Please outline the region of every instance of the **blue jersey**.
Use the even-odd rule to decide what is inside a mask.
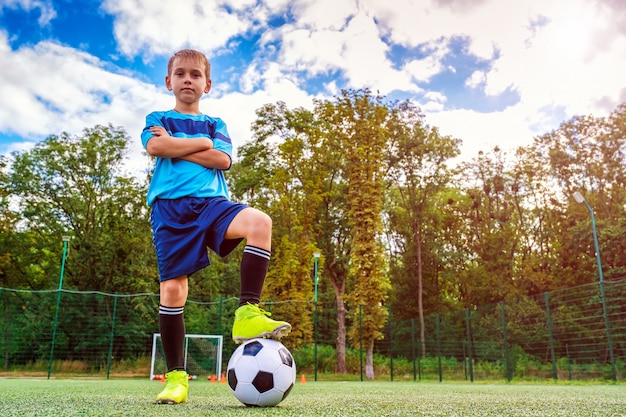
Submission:
[[[174,199],[184,197],[222,197],[229,198],[227,186],[222,170],[206,168],[198,164],[177,158],[163,158],[157,157],[154,171],[147,196],[147,202],[150,207],[155,199]],[[225,124],[221,119],[202,115],[187,115],[171,110],[167,111],[150,113],[146,118],[146,126],[142,132],[142,143],[145,148],[152,135],[148,128],[152,126],[162,126],[173,137],[191,138],[198,137],[208,137],[213,140],[214,149],[222,151],[232,158],[232,143]]]

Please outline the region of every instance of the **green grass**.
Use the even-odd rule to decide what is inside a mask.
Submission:
[[[566,416],[571,417],[604,416],[626,416],[626,385],[618,384],[594,385],[576,385],[556,383],[545,384],[499,384],[384,382],[308,382],[303,385],[298,381],[288,398],[276,407],[267,409],[248,408],[242,405],[232,396],[227,385],[205,381],[190,381],[190,398],[186,404],[171,406],[154,404],[153,399],[163,386],[160,382],[141,379],[96,380],[90,379],[24,379],[9,378],[0,380],[0,416],[56,416],[178,416],[417,416]]]

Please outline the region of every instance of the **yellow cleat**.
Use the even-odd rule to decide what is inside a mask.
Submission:
[[[170,372],[166,373],[165,377],[167,382],[165,387],[161,393],[156,398],[156,404],[177,404],[186,402],[188,394],[188,384],[189,376],[185,371],[175,370]]]
[[[277,321],[270,318],[270,313],[259,308],[258,305],[249,303],[238,308],[235,313],[235,319],[232,331],[232,338],[235,343],[242,343],[248,340],[259,338],[268,338],[278,340],[287,334],[291,331],[291,325],[284,321]]]

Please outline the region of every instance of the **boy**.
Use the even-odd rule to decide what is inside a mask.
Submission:
[[[175,96],[174,110],[150,113],[146,118],[146,126],[142,133],[142,143],[148,153],[157,158],[147,197],[148,204],[151,208],[151,223],[160,276],[159,325],[167,367],[167,384],[155,401],[160,404],[177,404],[187,401],[188,376],[184,368],[183,350],[185,331],[183,312],[188,293],[188,276],[210,264],[207,252],[207,246],[221,256],[228,255],[244,238],[246,242],[240,267],[241,291],[232,332],[233,340],[238,343],[257,337],[281,338],[291,330],[290,323],[269,319],[269,314],[257,307],[270,260],[272,220],[265,213],[245,205],[229,201],[227,186],[222,172],[231,167],[232,144],[225,125],[221,119],[203,115],[199,109],[200,98],[211,89],[210,65],[204,54],[193,50],[183,50],[174,54],[169,61],[165,85]]]

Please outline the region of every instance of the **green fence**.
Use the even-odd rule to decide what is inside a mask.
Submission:
[[[383,332],[386,337],[375,344],[375,373],[396,380],[465,380],[538,378],[621,380],[624,370],[626,342],[626,278],[586,285],[484,306],[424,317],[425,338],[421,341],[419,319],[395,320],[393,310]],[[149,361],[153,333],[158,332],[158,294],[110,294],[98,292],[15,290],[0,287],[0,371],[29,375],[28,371],[46,369],[48,377],[74,371],[87,372],[109,377],[111,372],[121,375],[137,361]],[[231,298],[207,302],[189,301],[185,309],[187,333],[220,334],[224,336],[224,364],[235,347],[230,340],[232,318],[238,300]],[[334,372],[334,350],[326,348],[336,343],[335,305],[318,303],[318,314],[313,315],[314,305],[313,301],[307,304],[313,317],[318,317],[315,356],[315,372]],[[364,352],[358,348],[348,350],[348,371],[363,376]]]
[[[625,369],[626,350],[626,280],[620,279],[576,287],[459,311],[425,317],[426,337],[423,344],[419,337],[419,320],[394,321],[392,313],[386,332],[386,339],[378,343],[378,350],[393,359],[389,367],[394,378],[393,358],[406,358],[417,371],[409,373],[412,378],[467,379],[502,377],[510,381],[514,378],[591,379],[621,380]],[[407,378],[406,370],[401,377]]]

